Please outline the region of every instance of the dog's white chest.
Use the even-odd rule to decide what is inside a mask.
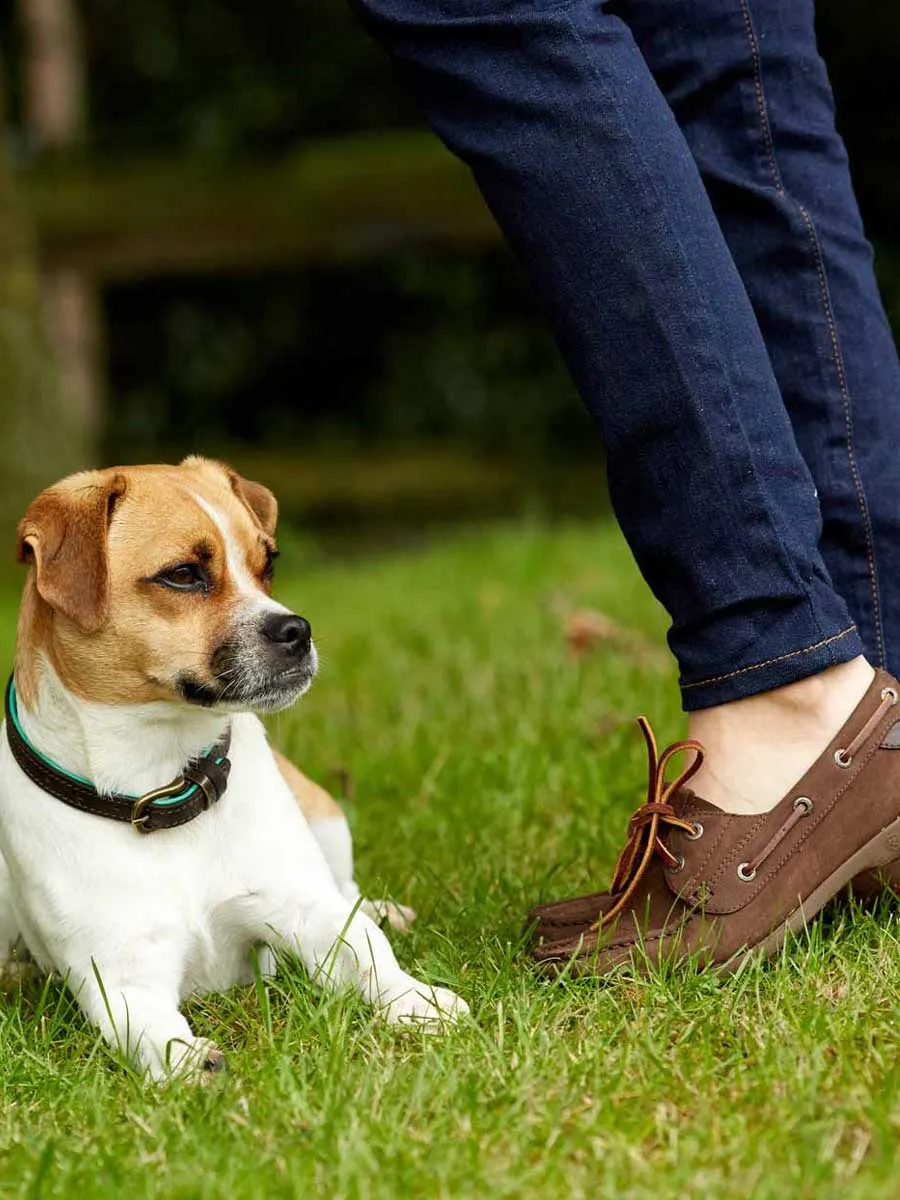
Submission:
[[[241,897],[235,897],[210,913],[207,920],[190,930],[184,957],[184,973],[180,990],[180,999],[201,993],[226,990],[234,986],[250,983],[253,978],[253,962],[255,954],[262,973],[270,973],[272,969],[271,955],[261,943],[248,933],[247,926],[239,917],[243,902]]]
[[[85,961],[109,955],[127,963],[132,955],[158,953],[179,995],[226,988],[252,979],[251,955],[300,879],[323,863],[321,852],[276,768],[257,718],[241,715],[233,721],[233,768],[227,792],[215,809],[178,829],[141,836],[127,824],[82,814],[37,789],[13,763],[4,739],[0,747],[0,850],[8,863],[11,893],[25,939],[44,967],[62,972],[83,943]]]

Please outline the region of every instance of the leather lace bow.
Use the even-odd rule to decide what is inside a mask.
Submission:
[[[652,729],[646,718],[642,716],[637,720],[648,748],[649,768],[647,800],[631,817],[628,827],[628,840],[618,859],[610,890],[617,897],[614,904],[596,922],[594,928],[599,929],[613,921],[625,908],[634,895],[654,856],[658,855],[668,867],[676,867],[680,861],[667,847],[660,836],[662,828],[679,828],[691,834],[695,833],[695,825],[677,814],[669,800],[699,771],[704,755],[702,745],[692,738],[672,743],[660,756]],[[666,770],[674,757],[688,751],[696,752],[693,760],[671,781],[666,780]]]

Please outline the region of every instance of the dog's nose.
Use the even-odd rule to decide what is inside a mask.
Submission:
[[[311,625],[303,617],[293,614],[272,613],[265,618],[262,628],[263,636],[287,653],[297,657],[302,657],[309,653],[311,646]]]

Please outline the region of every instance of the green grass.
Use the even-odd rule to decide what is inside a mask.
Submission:
[[[530,902],[606,884],[628,813],[644,787],[644,750],[631,718],[644,710],[664,740],[682,733],[674,669],[659,651],[666,626],[616,533],[601,525],[556,530],[523,524],[465,536],[429,551],[345,566],[314,567],[288,561],[279,594],[311,618],[323,654],[321,679],[296,711],[273,722],[273,739],[325,783],[350,780],[360,879],[369,893],[391,892],[417,906],[421,919],[412,936],[393,939],[406,966],[467,996],[473,1023],[442,1039],[400,1035],[381,1026],[350,996],[319,998],[293,965],[274,981],[191,1004],[194,1027],[226,1048],[231,1072],[210,1089],[146,1089],[114,1063],[57,984],[9,988],[0,1011],[0,1194],[27,1197],[332,1197],[383,1200],[396,1197],[611,1197],[896,1198],[900,1190],[900,958],[896,912],[888,899],[873,913],[837,907],[769,964],[752,964],[732,980],[664,972],[607,986],[546,983],[535,976],[518,946],[522,917]],[[569,606],[595,606],[633,632],[576,661],[564,648],[559,612]],[[5,604],[0,634],[10,649],[15,605]]]

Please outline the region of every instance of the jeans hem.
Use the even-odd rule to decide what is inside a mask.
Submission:
[[[865,653],[856,624],[850,626],[807,646],[796,649],[761,662],[737,668],[724,674],[707,679],[691,682],[680,681],[684,711],[689,712],[748,697],[809,677],[831,666],[847,662]]]

